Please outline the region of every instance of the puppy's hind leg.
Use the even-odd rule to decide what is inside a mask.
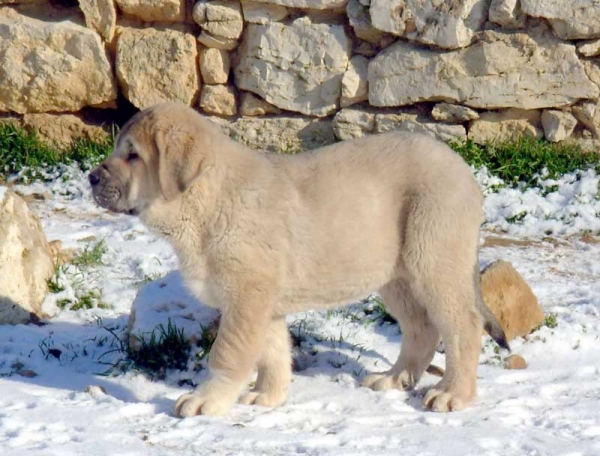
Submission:
[[[415,297],[407,280],[399,279],[385,286],[380,292],[388,311],[398,320],[402,330],[402,339],[400,355],[392,368],[385,372],[371,374],[364,378],[361,385],[376,390],[385,390],[393,388],[407,390],[414,388],[433,358],[435,351],[440,339],[437,328],[430,320],[426,310]]]
[[[269,407],[274,407],[282,404],[287,399],[289,387],[291,380],[291,350],[288,329],[284,317],[277,317],[271,321],[266,338],[264,347],[257,364],[258,370],[258,376],[254,388],[240,398],[239,402],[245,404],[254,404]]]

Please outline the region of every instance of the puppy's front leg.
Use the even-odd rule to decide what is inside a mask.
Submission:
[[[238,398],[245,387],[262,349],[271,315],[271,303],[270,290],[266,288],[264,283],[258,284],[252,283],[231,294],[227,305],[222,314],[218,334],[209,356],[209,378],[193,392],[181,396],[177,401],[175,407],[175,416],[188,417],[200,414],[207,415],[225,415]]]

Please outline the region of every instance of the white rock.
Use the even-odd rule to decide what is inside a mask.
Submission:
[[[157,21],[162,22],[177,22],[185,20],[186,0],[115,0],[120,9],[125,13],[136,17],[144,21],[151,22]]]
[[[315,24],[300,18],[289,25],[279,23],[259,24],[249,24],[244,35],[244,39],[238,50],[239,62],[234,71],[238,88],[253,92],[279,108],[316,116],[325,116],[337,110],[341,93],[341,81],[348,65],[352,44],[341,25]]]
[[[587,39],[600,37],[600,2],[596,0],[521,0],[521,6],[523,11],[530,16],[540,17],[548,20],[557,36],[563,39]]]
[[[400,40],[384,50],[370,62],[368,78],[369,84],[369,103],[374,106],[401,106],[423,101],[443,101],[459,103],[475,108],[491,109],[509,107],[528,109],[562,106],[571,104],[581,99],[594,99],[598,97],[600,90],[589,78],[572,45],[566,44],[548,35],[530,36],[523,33],[501,33],[490,31],[483,33],[479,41],[468,48],[449,52],[443,52],[424,48]]]
[[[237,104],[234,88],[226,85],[210,85],[206,84],[203,85],[200,102],[200,107],[206,112],[204,113],[225,116],[233,116],[237,114]]]
[[[577,104],[572,107],[572,112],[578,121],[583,125],[593,134],[595,138],[600,138],[600,101],[595,101],[593,102],[584,102]]]
[[[219,0],[213,1],[201,0],[194,5],[193,12],[193,20],[201,27],[202,31],[198,39],[201,43],[208,47],[214,47],[229,50],[233,49],[237,44],[237,40],[241,36],[244,26],[242,11],[239,0]]]
[[[353,29],[355,35],[362,40],[378,46],[384,47],[391,43],[396,38],[390,34],[377,29],[372,24],[368,6],[361,4],[359,0],[349,0],[345,10],[350,24]]]
[[[275,106],[256,96],[249,92],[245,92],[241,94],[240,113],[243,116],[260,116],[268,114],[277,114],[281,113],[281,110]]]
[[[115,0],[79,0],[79,5],[84,14],[86,25],[99,33],[105,41],[110,42],[113,40],[115,32],[116,26],[117,13],[115,4]]]
[[[594,57],[600,55],[600,39],[597,40],[581,42],[577,44],[577,51],[582,55],[586,57]]]
[[[225,132],[235,140],[243,143],[254,149],[260,149],[280,153],[294,153],[304,150],[317,148],[335,142],[331,121],[327,119],[317,119],[294,117],[279,116],[271,118],[247,117],[240,118],[234,121],[230,121],[220,118],[214,120],[221,125]]]
[[[200,53],[200,69],[202,77],[202,81],[207,84],[223,84],[227,83],[230,70],[231,67],[229,54],[226,50],[214,48],[203,48]]]
[[[558,110],[544,110],[541,117],[541,120],[544,131],[545,138],[549,141],[556,142],[562,141],[570,137],[574,130],[577,124],[577,120],[571,113]]]
[[[527,17],[523,12],[520,5],[520,0],[492,0],[489,12],[489,20],[502,26],[509,29],[519,29],[524,27],[526,23]]]
[[[434,137],[439,140],[446,142],[456,140],[467,140],[466,129],[461,125],[456,125],[432,122],[420,120],[417,115],[404,113],[397,114],[377,114],[375,117],[375,132],[380,133],[391,131],[402,131],[414,133],[419,133]]]
[[[438,103],[433,107],[431,114],[434,120],[451,123],[460,123],[480,118],[478,112],[465,106],[455,105],[447,103]]]
[[[0,92],[0,111],[12,111],[20,113],[55,111],[77,111],[84,107],[102,104],[117,99],[117,88],[105,48],[98,34],[94,31],[69,21],[53,22],[44,22],[21,15],[7,7],[0,18]]]
[[[423,43],[449,49],[454,49],[467,46],[471,43],[475,33],[480,30],[487,19],[490,4],[490,0],[466,0],[449,2],[437,0],[372,0],[370,6],[370,14],[373,25],[377,29]]]
[[[368,59],[362,56],[353,56],[350,60],[346,71],[342,79],[340,106],[343,108],[360,102],[368,100],[368,84],[367,80],[368,64]]]
[[[333,130],[336,137],[341,140],[345,140],[358,138],[374,132],[375,130],[375,113],[363,110],[348,108],[339,110],[336,114],[333,121]]]
[[[263,3],[283,6],[291,8],[302,8],[320,10],[327,10],[343,8],[348,0],[253,0],[259,3]]]
[[[265,24],[269,22],[275,22],[283,20],[289,16],[289,10],[283,6],[273,4],[261,3],[249,0],[242,0],[241,3],[244,19],[247,22],[252,23]]]
[[[125,97],[138,108],[142,109],[157,103],[167,101],[176,101],[192,106],[198,98],[200,86],[196,39],[192,34],[173,30],[158,30],[154,28],[144,29],[123,29],[119,36],[117,43],[116,70],[117,76]]]
[[[47,293],[47,280],[53,275],[54,269],[50,249],[40,223],[36,216],[30,212],[25,202],[11,190],[0,186],[0,246],[0,324],[15,324],[28,322],[32,314],[42,317],[41,305]]]
[[[468,131],[468,138],[479,144],[515,140],[525,136],[538,138],[539,139],[543,137],[543,132],[541,128],[541,117],[539,111],[532,110],[510,109],[497,112],[485,112],[480,114],[480,118],[471,122]]]

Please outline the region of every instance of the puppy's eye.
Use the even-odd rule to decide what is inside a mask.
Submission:
[[[136,160],[140,157],[139,156],[135,151],[130,151],[127,157],[127,161],[131,162],[132,161]]]

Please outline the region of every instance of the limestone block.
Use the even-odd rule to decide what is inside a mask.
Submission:
[[[192,34],[174,30],[159,30],[154,28],[138,29],[126,28],[120,33],[117,43],[116,66],[116,73],[125,97],[138,108],[142,109],[157,103],[167,101],[176,101],[192,106],[198,98],[200,86],[200,77],[198,65],[198,56],[196,39]]]
[[[120,9],[125,13],[147,22],[180,22],[185,20],[186,0],[115,0]]]
[[[239,62],[234,70],[236,85],[240,89],[253,92],[279,108],[315,116],[326,116],[338,109],[341,92],[341,82],[349,62],[352,44],[341,25],[313,24],[304,17],[286,25],[274,22],[267,24],[249,24],[246,29],[243,41],[238,50]]]
[[[214,48],[204,48],[200,53],[200,69],[202,77],[202,81],[207,84],[223,84],[227,83],[230,70],[231,67],[229,54],[226,50]]]
[[[530,109],[565,106],[581,99],[597,99],[600,92],[599,87],[591,81],[582,62],[578,58],[574,46],[560,41],[549,34],[528,35],[524,33],[504,33],[489,31],[483,33],[477,43],[465,49],[448,52],[427,49],[405,41],[398,41],[378,54],[370,63],[368,75],[370,104],[374,106],[401,106],[423,101],[442,101],[458,103],[474,108],[495,109],[507,107]]]
[[[117,14],[115,0],[79,0],[79,5],[84,14],[86,23],[87,26],[97,31],[105,41],[110,42],[113,40],[115,34]]]
[[[491,0],[463,0],[459,1],[419,0],[371,0],[370,5],[370,14],[372,22],[375,28],[422,43],[448,49],[455,49],[470,45],[476,32],[480,30],[487,19]]]
[[[539,17],[548,20],[557,36],[563,39],[569,40],[574,39],[587,39],[600,37],[600,2],[596,0],[521,0],[521,6],[523,11],[528,15],[535,17]]]
[[[543,132],[541,128],[541,116],[539,111],[531,111],[516,109],[510,109],[497,112],[487,112],[481,113],[479,119],[472,121],[469,126],[468,134],[468,138],[479,144],[484,144],[490,142],[500,142],[517,139],[524,136],[539,138],[543,138]]]
[[[366,57],[358,55],[351,58],[346,71],[343,76],[342,81],[340,105],[343,108],[364,101],[368,100],[368,84],[367,80],[368,66],[368,60]]]
[[[577,124],[577,119],[569,112],[557,110],[544,110],[542,114],[541,119],[545,137],[548,141],[555,142],[563,141],[571,136]]]
[[[200,106],[204,111],[205,113],[223,116],[233,116],[237,114],[237,105],[235,92],[233,87],[225,85],[212,85],[206,84],[203,85],[200,102]]]
[[[460,123],[474,120],[479,118],[479,113],[473,109],[463,106],[446,103],[438,103],[433,107],[431,114],[433,118],[438,121],[450,123]]]
[[[269,114],[280,114],[281,110],[275,106],[256,96],[249,92],[245,92],[241,95],[240,112],[241,116],[261,116]]]
[[[0,324],[16,324],[29,322],[32,315],[39,317],[43,316],[41,308],[42,303],[47,293],[47,280],[55,273],[50,248],[40,223],[36,216],[30,212],[25,202],[13,192],[5,187],[0,187]]]
[[[117,96],[117,88],[104,45],[96,32],[70,21],[54,22],[45,22],[19,14],[14,10],[7,8],[0,17],[0,111],[12,111],[20,113],[55,111],[77,111],[86,106],[92,106],[115,100]]]

